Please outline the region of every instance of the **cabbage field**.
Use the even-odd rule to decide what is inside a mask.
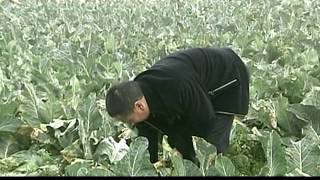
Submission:
[[[7,176],[320,176],[320,0],[109,0],[73,0],[0,0],[0,176]],[[113,120],[106,114],[105,99],[106,91],[112,84],[133,78],[138,74],[169,53],[190,47],[229,47],[236,51],[247,65],[251,74],[250,87],[250,103],[249,114],[243,119],[236,119],[232,127],[230,150],[224,154],[217,154],[215,147],[200,138],[194,137],[194,146],[200,162],[200,167],[187,160],[183,160],[178,152],[170,147],[164,137],[159,161],[153,164],[149,162],[148,143],[147,139],[137,136],[136,130],[125,124]]]

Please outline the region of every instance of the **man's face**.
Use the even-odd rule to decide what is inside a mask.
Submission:
[[[143,121],[147,119],[148,118],[150,113],[149,108],[146,101],[144,97],[139,100],[135,102],[133,112],[126,116],[120,116],[115,119],[117,119],[123,122],[128,123],[135,124]]]
[[[121,120],[123,122],[133,124],[141,122],[147,119],[146,117],[136,112],[134,112],[129,115],[125,117],[122,117]]]

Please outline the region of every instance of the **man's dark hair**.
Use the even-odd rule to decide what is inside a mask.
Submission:
[[[110,87],[106,95],[106,107],[108,114],[112,117],[118,116],[129,115],[132,111],[133,113],[134,104],[135,102],[143,97],[143,93],[139,85],[136,81],[127,81]]]

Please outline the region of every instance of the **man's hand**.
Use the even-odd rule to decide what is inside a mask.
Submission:
[[[118,138],[123,139],[130,139],[137,136],[137,133],[132,129],[128,128],[124,128],[120,130],[122,131],[121,132],[118,136]]]
[[[158,161],[155,163],[153,163],[153,165],[156,169],[163,168],[171,168],[172,167],[172,163],[171,160],[165,159],[163,160]]]

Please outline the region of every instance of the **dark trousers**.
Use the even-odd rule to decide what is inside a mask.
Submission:
[[[230,135],[231,130],[234,117],[234,115],[218,114],[217,113],[217,117],[214,121],[214,128],[210,130],[206,137],[203,137],[206,141],[216,146],[217,150],[217,153],[224,153],[227,149],[229,145],[229,141]]]

